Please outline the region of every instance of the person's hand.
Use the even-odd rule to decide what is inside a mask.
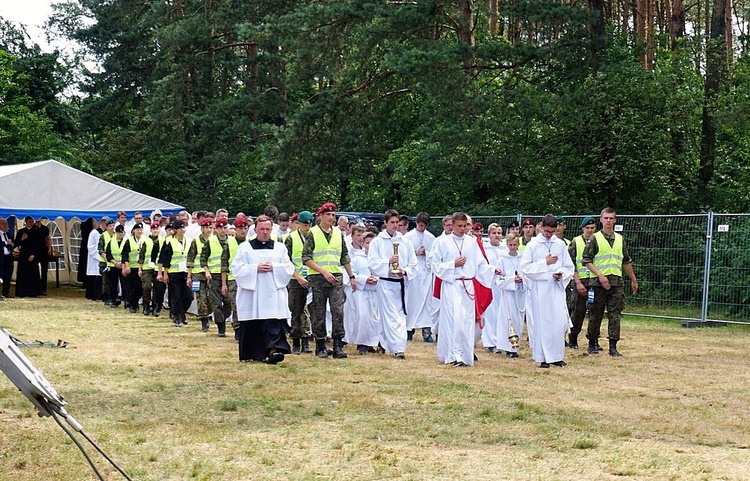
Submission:
[[[579,281],[576,281],[576,289],[579,295],[583,296],[587,296],[587,290],[585,286]]]
[[[378,278],[372,275],[368,277],[366,283],[371,285],[376,284],[377,284],[378,280]]]
[[[206,279],[209,283],[212,279],[211,273],[209,272],[207,272],[205,273]]]
[[[298,281],[299,285],[303,288],[305,289],[309,289],[309,284],[306,278],[300,277],[300,278]]]
[[[327,282],[328,282],[331,284],[335,284],[336,282],[336,277],[332,274],[329,272],[324,270],[323,275]]]
[[[546,264],[549,265],[555,264],[558,260],[558,256],[552,256],[550,253],[547,257],[546,255]]]
[[[357,284],[355,279],[351,279],[351,281],[350,283],[352,288],[352,292],[356,292],[357,290]]]
[[[33,254],[29,256],[28,259],[29,262],[33,262],[35,257]]]
[[[562,272],[557,272],[553,274],[553,279],[557,281],[559,281],[562,277]]]
[[[190,276],[188,276],[186,280],[186,285],[187,287],[192,288],[192,277]]]
[[[228,286],[225,284],[223,284],[221,288],[221,290],[222,296],[227,297],[228,295]]]
[[[631,280],[631,285],[632,293],[634,296],[637,292],[639,288],[638,282],[635,280]]]
[[[606,289],[604,290],[609,290],[611,287],[610,283],[607,277],[602,275],[601,274],[598,278],[600,284],[602,288]],[[636,287],[637,289],[637,284]]]
[[[467,261],[467,259],[465,256],[461,256],[461,257],[456,258],[454,262],[455,267],[461,267],[465,265]]]
[[[399,259],[399,257],[398,255],[394,255],[390,257],[389,262],[391,264],[393,264],[398,263]]]
[[[425,255],[425,248],[424,246],[420,246],[420,247],[416,252],[417,255]]]
[[[500,267],[496,267],[495,270],[495,274],[498,275],[502,276],[503,274],[503,272],[501,268]]]

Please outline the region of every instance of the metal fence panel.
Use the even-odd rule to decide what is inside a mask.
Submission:
[[[708,295],[707,313],[709,320],[726,320],[750,322],[750,214],[713,214],[711,262],[709,272],[710,277]]]

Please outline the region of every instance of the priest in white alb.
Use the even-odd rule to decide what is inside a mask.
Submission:
[[[255,227],[256,237],[250,241],[240,243],[236,256],[232,264],[232,271],[237,284],[236,304],[239,323],[239,361],[261,361],[271,364],[275,364],[284,360],[284,355],[290,353],[290,347],[286,339],[291,314],[288,305],[288,295],[287,286],[295,270],[284,244],[271,240],[272,222],[269,217],[262,215],[256,221]]]
[[[574,266],[564,242],[556,236],[557,219],[553,214],[547,214],[542,221],[542,232],[530,240],[524,250],[519,268],[523,277],[526,288],[526,311],[530,345],[533,359],[540,363],[540,368],[547,368],[551,365],[560,367],[564,366],[565,337],[569,324],[565,289],[574,272]]]
[[[420,212],[416,218],[416,227],[403,236],[410,242],[415,252],[417,261],[416,275],[409,283],[406,290],[407,322],[407,330],[413,334],[414,330],[421,328],[423,342],[434,342],[431,330],[438,312],[437,300],[433,297],[433,288],[434,276],[429,265],[428,256],[436,237],[426,229],[431,219],[427,212]]]

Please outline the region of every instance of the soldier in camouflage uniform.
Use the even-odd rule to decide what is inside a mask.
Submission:
[[[291,321],[292,354],[299,354],[303,352],[312,352],[309,347],[310,327],[310,321],[306,303],[309,287],[307,279],[307,268],[302,262],[302,252],[313,221],[313,214],[308,211],[302,211],[297,216],[298,228],[287,235],[285,242],[290,258],[295,267],[295,272],[288,286],[289,294],[289,308],[292,316]]]
[[[237,286],[231,271],[231,265],[237,251],[239,244],[246,241],[250,223],[246,216],[242,215],[238,215],[233,222],[236,232],[235,236],[228,240],[228,247],[224,252],[221,259],[222,279],[226,279],[227,291],[232,310],[232,324],[235,340],[239,341],[239,329],[240,325],[236,308]]]
[[[226,321],[232,314],[233,303],[230,298],[228,284],[228,272],[222,269],[222,264],[221,260],[224,253],[228,251],[228,242],[232,242],[236,245],[234,240],[230,241],[227,232],[227,218],[220,217],[215,220],[214,234],[205,245],[201,253],[201,264],[204,268],[209,287],[209,298],[213,311],[213,316],[219,332],[219,337],[225,337]]]
[[[617,350],[617,344],[620,338],[620,323],[625,303],[623,288],[624,284],[622,274],[623,270],[629,276],[633,295],[638,292],[638,285],[628,250],[621,235],[614,232],[614,227],[616,220],[615,210],[611,208],[606,208],[601,212],[600,221],[603,229],[594,235],[592,240],[585,248],[582,260],[583,264],[592,274],[589,285],[594,288],[594,300],[589,309],[589,320],[587,336],[589,340],[589,354],[595,354],[599,351],[598,340],[605,307],[608,313],[608,328],[609,350],[610,356],[622,356]]]
[[[568,247],[568,252],[575,265],[575,269],[573,279],[574,289],[572,302],[569,303],[569,309],[572,325],[569,336],[569,342],[568,346],[572,349],[578,349],[578,337],[582,329],[583,323],[587,309],[587,305],[589,282],[591,275],[590,271],[583,265],[582,260],[585,247],[589,244],[596,229],[596,221],[593,217],[589,216],[583,219],[581,223],[582,234],[574,238]]]
[[[313,293],[313,301],[310,306],[313,326],[313,333],[316,339],[316,355],[320,358],[328,357],[326,345],[326,301],[330,304],[332,318],[333,358],[346,358],[347,354],[343,350],[343,338],[345,334],[343,319],[343,307],[345,300],[343,281],[344,270],[349,277],[354,292],[357,288],[352,271],[346,244],[341,231],[333,226],[337,207],[334,203],[325,203],[318,209],[317,214],[321,219],[320,224],[311,229],[304,246],[302,256],[303,264],[308,267],[308,281]]]
[[[212,313],[212,309],[209,300],[209,287],[204,268],[206,267],[201,261],[201,254],[204,248],[208,243],[213,233],[213,220],[209,217],[201,217],[199,222],[201,231],[201,234],[195,237],[192,241],[187,254],[187,265],[188,273],[187,280],[196,294],[198,317],[201,323],[201,328],[202,332],[208,332],[209,328],[209,319]],[[194,281],[198,281],[198,289],[196,292],[192,284]]]

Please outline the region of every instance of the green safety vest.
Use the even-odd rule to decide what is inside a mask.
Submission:
[[[332,226],[331,239],[329,243],[320,227],[316,225],[309,232],[313,237],[315,245],[315,249],[312,255],[312,260],[325,270],[333,274],[342,274],[342,267],[340,262],[342,250],[343,234],[336,228]],[[319,275],[319,273],[312,269],[308,271],[308,275]]]
[[[111,239],[109,243],[112,256],[117,262],[121,260],[122,249],[126,240],[124,239],[118,244],[116,237]],[[107,264],[110,268],[115,266],[115,262],[109,261],[108,260]]]
[[[593,265],[600,271],[602,275],[608,276],[609,275],[622,276],[623,244],[623,239],[620,234],[614,233],[615,239],[612,247],[601,232],[596,232],[593,237],[598,246],[598,251],[593,260]]]
[[[238,250],[239,244],[235,237],[230,236],[227,240],[227,245],[229,250],[228,271],[227,280],[234,280],[234,276],[232,275],[231,270],[232,263],[236,255]]]
[[[114,237],[106,230],[102,232],[102,236],[104,239],[103,247],[104,245],[104,250],[106,253],[106,248]],[[103,262],[107,262],[106,256],[100,255],[100,261]]]
[[[128,240],[130,244],[130,250],[128,258],[128,263],[132,266],[130,267],[137,265],[138,263],[139,252],[140,248],[138,240],[132,235]]]
[[[208,247],[209,245],[209,255],[207,261],[207,266],[211,274],[221,274],[221,258],[223,250],[223,246],[222,246],[218,236],[214,235],[209,238]],[[228,242],[229,235],[226,241]]]
[[[576,272],[578,273],[578,277],[582,280],[594,277],[590,270],[584,266],[582,262],[583,252],[586,246],[586,243],[582,234],[572,239],[576,246],[576,258],[574,259],[575,263]]]
[[[292,248],[292,255],[291,260],[295,267],[297,273],[306,277],[308,271],[302,262],[302,254],[304,245],[304,241],[301,233],[297,230],[289,234],[291,236]]]
[[[197,267],[202,271],[205,266],[201,265],[200,259],[202,250],[203,250],[204,244],[202,240],[202,236],[198,236],[193,239],[193,241],[196,245],[196,249],[197,253],[195,258],[193,262],[193,270]],[[210,241],[214,236],[213,234],[208,241]]]
[[[156,266],[149,265],[151,261],[151,257],[153,250],[154,245],[154,241],[151,237],[147,237],[143,240],[143,244],[145,244],[146,248],[144,256],[144,264],[139,266],[144,270],[153,270]]]
[[[180,270],[179,263],[186,263],[187,259],[187,252],[188,248],[185,244],[185,238],[182,243],[175,237],[171,237],[168,242],[169,242],[172,248],[172,256],[168,270],[169,273],[187,272],[186,267],[185,270]]]

